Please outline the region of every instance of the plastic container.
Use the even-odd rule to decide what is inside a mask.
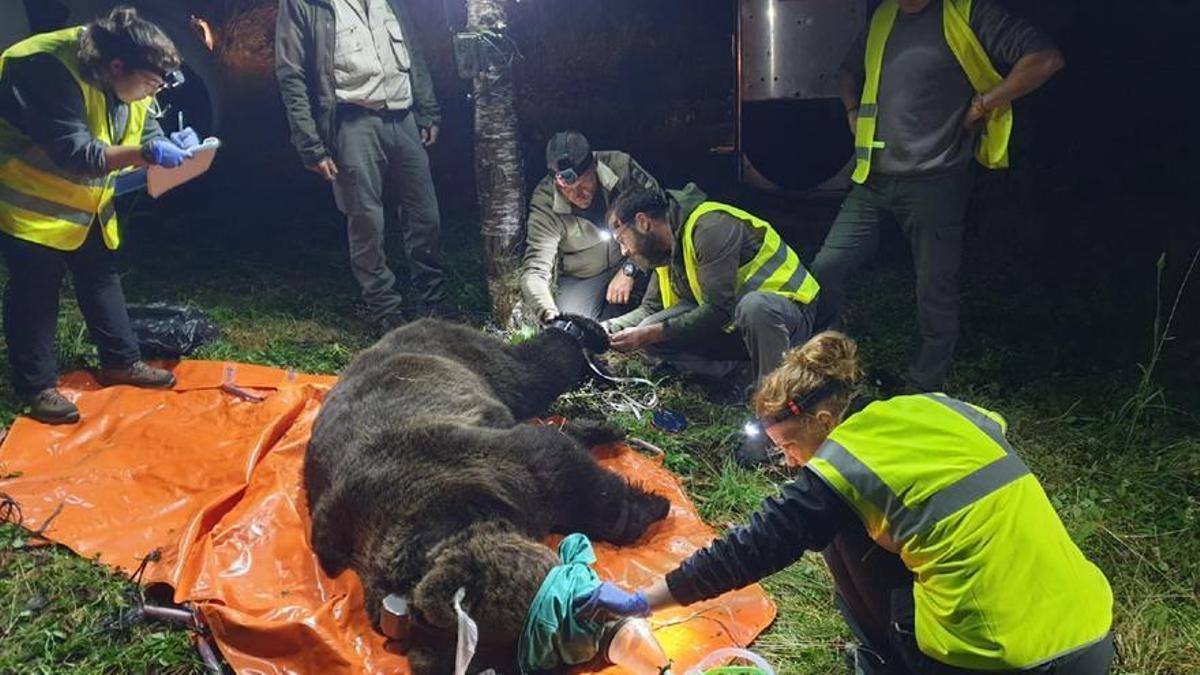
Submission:
[[[671,663],[652,631],[648,622],[642,619],[627,618],[615,623],[606,630],[604,639],[601,645],[601,652],[609,663],[623,667],[630,675],[671,675]]]

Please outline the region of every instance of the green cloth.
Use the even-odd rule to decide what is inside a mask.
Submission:
[[[518,659],[522,675],[555,669],[563,665],[573,665],[589,661],[597,654],[603,623],[577,620],[573,608],[577,599],[586,597],[602,583],[590,566],[597,561],[591,543],[585,535],[577,533],[568,536],[560,544],[558,551],[561,563],[551,570],[542,584],[530,607],[519,643]]]

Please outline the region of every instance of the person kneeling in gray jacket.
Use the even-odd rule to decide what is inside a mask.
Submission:
[[[546,145],[548,175],[536,187],[530,199],[526,246],[520,282],[524,302],[530,317],[546,323],[560,314],[578,314],[600,321],[622,314],[637,306],[647,286],[648,277],[623,256],[605,221],[607,210],[621,192],[634,186],[662,194],[658,182],[627,153],[616,151],[592,151],[588,140],[578,131],[563,131],[555,134]],[[555,275],[557,279],[557,292],[551,291]]]

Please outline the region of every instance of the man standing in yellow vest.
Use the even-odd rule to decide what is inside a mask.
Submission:
[[[855,183],[812,266],[824,286],[821,313],[822,324],[837,319],[844,307],[849,280],[877,248],[882,221],[894,219],[910,243],[917,276],[918,320],[922,343],[919,356],[906,376],[908,388],[919,392],[941,390],[950,367],[959,332],[958,272],[962,255],[963,218],[972,183],[972,158],[991,170],[1007,167],[1014,100],[1037,89],[1064,65],[1063,56],[1038,29],[1011,14],[996,0],[884,0],[872,17],[867,33],[851,48],[841,69],[840,88],[856,147]]]
[[[753,583],[793,563],[807,551],[824,551],[833,575],[838,604],[863,646],[854,652],[855,673],[1053,673],[1061,675],[1103,675],[1113,661],[1112,593],[1107,579],[1072,540],[1041,485],[1006,438],[1005,420],[994,412],[939,394],[908,395],[873,402],[860,394],[861,373],[854,342],[840,333],[824,332],[784,357],[782,365],[764,380],[754,398],[762,428],[802,470],[742,526],[692,556],[658,582],[633,594],[608,587],[600,605],[617,614],[644,614],[676,604],[689,605]]]
[[[174,384],[173,374],[142,362],[112,257],[121,240],[114,205],[116,175],[126,169],[154,164],[172,168],[186,160],[199,140],[190,128],[165,137],[150,112],[154,94],[179,79],[180,58],[173,43],[157,26],[139,17],[134,9],[120,6],[105,17],[84,25],[32,36],[0,53],[0,250],[9,268],[3,313],[14,390],[30,404],[30,416],[46,423],[71,423],[80,419],[77,407],[56,388],[57,374],[54,345],[60,289],[66,270],[71,270],[78,304],[100,355],[100,384],[166,388]]]

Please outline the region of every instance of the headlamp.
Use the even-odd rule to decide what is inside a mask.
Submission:
[[[747,422],[744,428],[744,433],[748,436],[753,437],[763,434],[767,428],[783,422],[794,417],[799,417],[807,413],[817,404],[833,395],[843,392],[847,387],[846,383],[839,380],[830,380],[805,395],[796,397],[788,401],[781,411]]]
[[[180,86],[185,82],[185,78],[183,72],[177,69],[175,70],[167,71],[159,74],[163,81],[163,89],[171,89]]]
[[[573,186],[592,166],[595,160],[589,152],[581,161],[575,162],[569,154],[562,154],[556,160],[553,166],[553,176],[564,186]]]
[[[568,168],[555,172],[555,177],[563,184],[568,186],[572,185],[578,181],[580,177],[574,168]]]

